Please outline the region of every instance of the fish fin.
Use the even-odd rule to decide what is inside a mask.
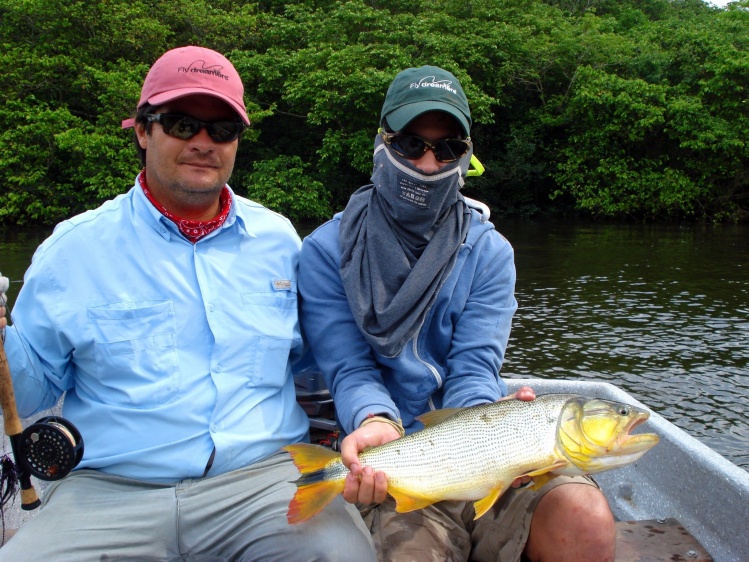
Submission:
[[[431,427],[451,417],[465,409],[466,408],[442,408],[444,409],[429,411],[415,418],[422,423],[426,427]]]
[[[282,448],[290,454],[295,465],[301,474],[300,478],[296,481],[297,489],[289,505],[287,513],[287,520],[291,525],[303,522],[311,518],[324,509],[344,488],[344,480],[326,480],[324,476],[324,469],[330,462],[340,458],[340,454],[321,446],[306,444],[294,444]]]
[[[565,460],[559,460],[556,461],[551,465],[525,473],[523,476],[530,476],[532,479],[532,484],[527,488],[536,491],[537,491],[557,475],[552,473],[552,471],[561,468],[568,466],[569,463]]]
[[[296,467],[300,473],[305,474],[314,471],[320,470],[331,461],[335,460],[340,457],[340,454],[326,447],[304,443],[298,443],[283,447],[283,450],[287,451],[291,456]]]
[[[344,486],[344,480],[322,480],[313,484],[299,486],[289,505],[287,513],[287,520],[289,524],[294,525],[308,520],[320,512],[338,495],[343,492]]]
[[[425,508],[433,504],[437,500],[422,497],[414,496],[400,489],[389,486],[388,493],[396,500],[396,512],[403,513]]]
[[[539,490],[542,487],[555,477],[559,476],[551,472],[546,472],[546,473],[533,477],[532,482],[528,489],[535,491]]]
[[[476,520],[486,513],[494,504],[501,495],[508,489],[509,485],[500,484],[500,485],[490,490],[489,494],[483,498],[474,502],[475,515],[474,520]]]
[[[554,462],[553,464],[539,468],[529,472],[527,472],[522,476],[528,476],[533,477],[541,475],[557,469],[563,468],[569,465],[568,461],[560,459]]]

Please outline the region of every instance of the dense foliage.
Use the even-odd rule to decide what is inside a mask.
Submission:
[[[489,203],[494,213],[584,212],[600,216],[646,219],[687,218],[712,221],[746,219],[749,212],[749,0],[740,0],[721,10],[697,0],[408,0],[331,1],[151,0],[0,0],[0,224],[51,224],[128,190],[138,169],[131,133],[120,129],[120,121],[133,113],[143,78],[151,63],[170,47],[195,43],[226,53],[244,78],[253,127],[242,140],[232,185],[239,192],[267,204],[297,221],[318,221],[341,209],[352,191],[369,180],[372,144],[384,94],[395,73],[411,65],[434,64],[450,69],[461,79],[473,110],[476,153],[488,169],[483,177],[470,179],[465,194]]]

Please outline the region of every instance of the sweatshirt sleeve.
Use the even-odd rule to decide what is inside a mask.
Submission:
[[[369,414],[384,414],[395,421],[401,417],[384,384],[371,348],[356,324],[347,301],[339,272],[340,252],[337,233],[338,221],[330,221],[304,239],[300,258],[299,287],[301,298],[300,318],[304,335],[334,400],[339,423],[345,433],[352,433]]]
[[[482,235],[473,250],[481,256],[472,272],[469,296],[455,325],[449,353],[446,359],[447,372],[444,389],[443,407],[466,407],[493,401],[507,394],[506,385],[499,376],[509,339],[513,315],[517,308],[515,293],[516,273],[512,246],[497,232],[493,230]]]

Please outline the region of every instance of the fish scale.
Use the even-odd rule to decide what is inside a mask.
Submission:
[[[426,429],[359,453],[360,464],[387,474],[388,493],[396,499],[396,511],[402,512],[420,509],[442,500],[474,500],[476,519],[484,514],[517,477],[528,475],[534,477],[534,486],[539,486],[551,474],[588,474],[622,466],[638,459],[658,442],[655,434],[630,435],[630,430],[649,417],[648,412],[634,406],[575,394],[548,394],[531,401],[507,400],[468,408],[430,412],[419,417]],[[301,475],[296,481],[297,490],[289,505],[287,521],[296,524],[311,518],[343,491],[348,469],[342,464],[340,455],[326,448],[307,444],[285,446]]]
[[[563,395],[549,395],[530,402],[514,400],[500,410],[493,403],[462,411],[441,423],[359,455],[362,466],[370,466],[387,474],[389,486],[400,487],[407,485],[410,491],[425,497],[440,497],[447,499],[475,500],[483,497],[500,481],[512,480],[528,471],[530,463],[534,469],[552,464],[557,457],[555,450],[556,420],[570,397]],[[463,438],[466,433],[472,435],[470,440]]]

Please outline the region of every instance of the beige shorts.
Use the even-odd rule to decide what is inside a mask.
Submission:
[[[383,504],[372,506],[359,506],[360,512],[370,530],[380,562],[468,562],[516,562],[520,560],[529,535],[533,512],[541,497],[550,490],[562,484],[573,483],[597,486],[593,480],[587,477],[570,477],[560,476],[552,479],[537,491],[526,489],[511,489],[500,497],[493,507],[475,522],[473,502],[451,501],[440,502],[426,508],[405,513],[396,513],[394,499],[389,496]]]

